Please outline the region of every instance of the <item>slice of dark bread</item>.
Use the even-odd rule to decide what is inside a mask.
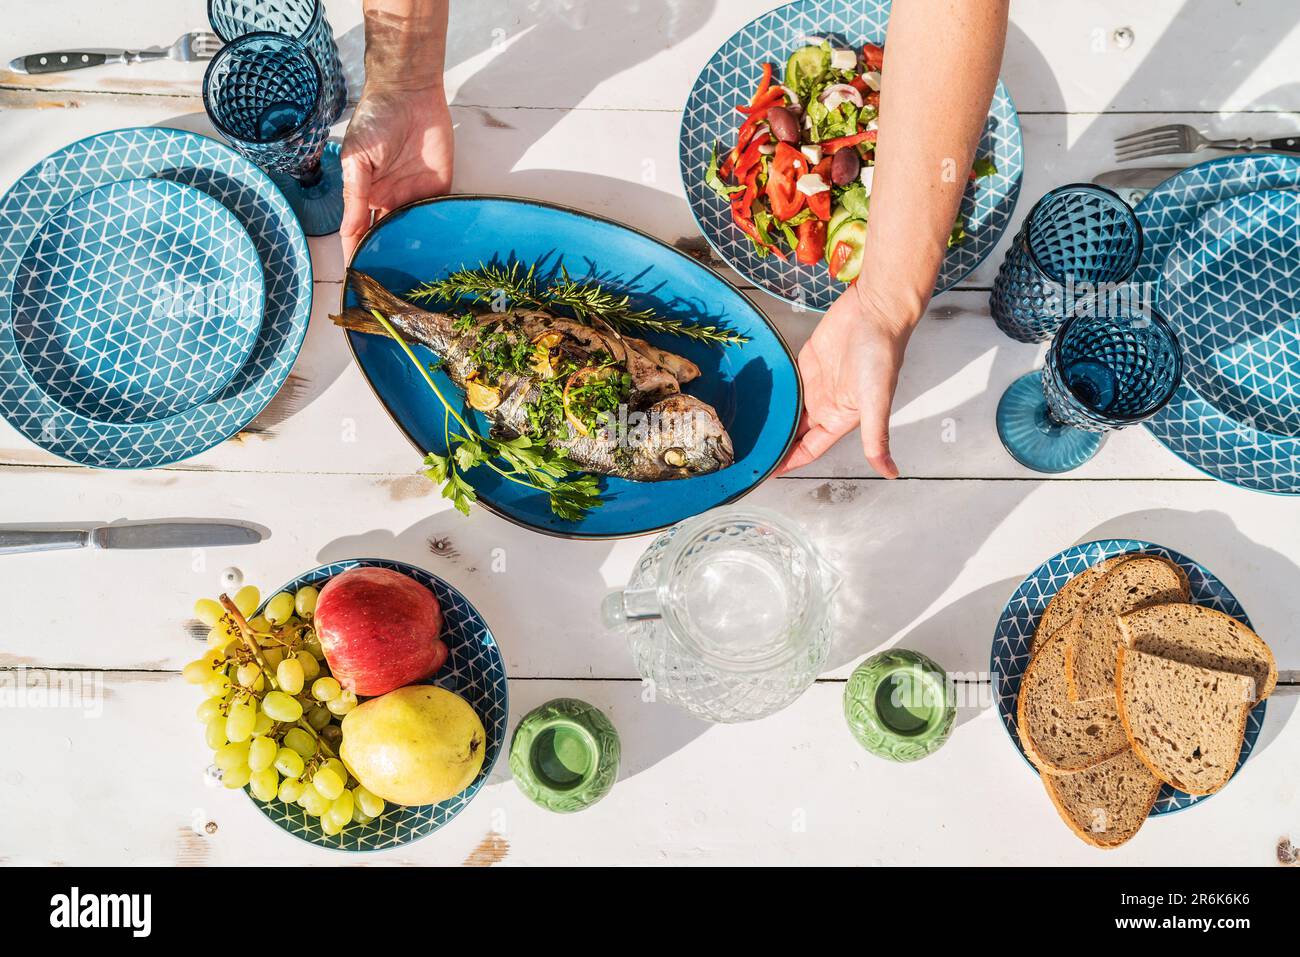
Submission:
[[[1046,790],[1061,819],[1086,843],[1101,848],[1117,847],[1132,838],[1146,820],[1162,785],[1138,758],[1130,748],[1092,768],[1069,774],[1043,774],[1042,779]]]
[[[1073,703],[1068,698],[1065,674],[1065,639],[1059,632],[1048,638],[1031,661],[1022,678],[1017,701],[1017,718],[1019,737],[1026,754],[1041,771],[1059,773],[1080,771],[1098,765],[1129,747],[1113,698],[1095,702]]]
[[[1254,678],[1258,701],[1271,695],[1277,681],[1277,665],[1267,644],[1249,628],[1229,615],[1212,608],[1183,603],[1150,606],[1120,616],[1119,623],[1124,644],[1127,648],[1210,669],[1245,675]]]
[[[1067,622],[1089,598],[1095,587],[1109,570],[1131,556],[1121,555],[1106,559],[1082,571],[1065,583],[1055,594],[1041,616],[1030,645],[1031,654],[1037,651],[1044,640]]]
[[[1157,778],[1188,794],[1201,795],[1217,792],[1231,778],[1239,757],[1248,714],[1255,700],[1255,681],[1248,676],[1212,670],[1120,646],[1116,665],[1118,709],[1124,729],[1135,753]]]
[[[1122,639],[1117,616],[1149,605],[1188,601],[1190,597],[1186,575],[1176,564],[1160,557],[1143,555],[1134,557],[1117,565],[1101,579],[1088,600],[1061,632],[1067,636],[1066,671],[1070,698],[1074,701],[1091,701],[1112,697],[1115,689],[1115,657]]]

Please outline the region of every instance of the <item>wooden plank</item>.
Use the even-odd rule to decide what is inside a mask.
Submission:
[[[619,782],[605,801],[577,815],[551,815],[523,799],[502,760],[477,798],[443,830],[413,845],[365,856],[330,853],[298,841],[266,822],[245,795],[205,785],[202,772],[208,755],[192,713],[199,697],[175,675],[103,675],[100,714],[76,709],[0,708],[0,732],[7,745],[0,795],[9,822],[0,860],[13,864],[348,865],[459,864],[890,864],[1269,865],[1300,808],[1290,768],[1300,733],[1273,702],[1261,746],[1227,792],[1187,813],[1150,821],[1128,846],[1105,854],[1082,844],[1058,820],[1034,775],[1010,745],[995,713],[969,695],[951,741],[937,754],[917,764],[899,765],[877,759],[858,748],[842,725],[840,683],[818,683],[786,712],[754,724],[712,727],[643,699],[637,682],[511,681],[512,725],[529,709],[557,695],[579,696],[606,710],[620,731],[623,755]]]
[[[1300,53],[1300,26],[1287,2],[1225,4],[1211,0],[1160,0],[1138,6],[1119,0],[1064,5],[1015,0],[1002,74],[1021,110],[1034,112],[1300,110],[1300,92],[1290,80]],[[722,42],[754,17],[781,4],[771,0],[667,0],[539,4],[531,0],[500,0],[494,3],[454,4],[449,40],[448,81],[451,94],[461,104],[492,107],[680,110],[699,71]],[[20,54],[62,48],[71,41],[94,46],[139,46],[168,42],[182,31],[206,27],[200,0],[146,9],[140,0],[124,5],[88,5],[77,0],[46,0],[40,16],[15,18],[7,31],[3,62]],[[0,70],[0,88],[172,94],[197,93],[204,64],[158,63],[30,77]],[[359,0],[331,0],[326,6],[355,95],[360,86],[363,45]],[[556,51],[581,49],[559,68]],[[1128,47],[1123,45],[1122,29],[1132,36]]]
[[[509,674],[522,677],[635,678],[621,638],[604,633],[598,607],[605,590],[623,585],[649,540],[574,542],[542,537],[476,509],[469,519],[457,514],[422,477],[238,473],[92,473],[65,469],[18,469],[6,474],[2,524],[200,518],[242,521],[269,529],[270,539],[260,545],[201,551],[92,551],[6,556],[0,594],[10,614],[0,664],[176,671],[203,647],[186,629],[194,599],[216,593],[225,566],[241,568],[246,581],[268,590],[320,563],[355,557],[392,557],[427,568],[463,591],[483,613],[503,648]],[[1238,596],[1285,669],[1300,663],[1300,646],[1287,584],[1300,576],[1300,514],[1288,499],[1248,493],[1207,482],[878,481],[782,479],[766,483],[748,499],[802,522],[848,578],[837,600],[836,642],[826,673],[842,676],[865,654],[893,644],[919,648],[957,672],[986,671],[994,627],[1006,601],[1025,575],[1060,548],[1100,538],[1133,537],[1166,544],[1206,563]]]

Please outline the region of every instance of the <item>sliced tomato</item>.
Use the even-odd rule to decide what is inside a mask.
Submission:
[[[852,254],[852,248],[849,243],[841,241],[836,243],[831,255],[829,262],[829,273],[833,279],[837,279]]]
[[[863,46],[862,51],[866,70],[878,72],[882,70],[883,64],[884,53],[883,49],[880,45],[868,43]]]
[[[860,76],[856,76],[850,81],[850,85],[854,87],[859,93],[865,95],[869,93],[870,89],[865,80]]]
[[[796,189],[797,180],[807,167],[806,159],[800,151],[783,142],[778,142],[770,167],[766,193],[774,215],[779,220],[789,220],[803,208],[805,196]]]
[[[798,243],[796,249],[796,259],[801,263],[810,265],[815,264],[821,260],[824,254],[826,237],[826,223],[820,220],[808,220],[798,226],[797,231]]]
[[[832,195],[830,190],[826,190],[808,197],[807,202],[810,210],[817,216],[819,220],[826,221],[830,220],[832,203]]]

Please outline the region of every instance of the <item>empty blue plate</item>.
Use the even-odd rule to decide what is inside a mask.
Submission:
[[[133,128],[95,134],[56,151],[20,177],[0,199],[0,336],[0,412],[18,432],[43,449],[75,463],[100,468],[146,468],[169,464],[202,452],[237,433],[262,411],[287,378],[305,337],[312,301],[311,261],[303,232],[283,196],[264,172],[223,144],[192,132],[162,128]],[[45,222],[82,194],[115,182],[138,179],[163,180],[198,190],[227,208],[252,242],[261,265],[265,288],[264,312],[251,352],[230,380],[207,399],[169,416],[138,422],[107,422],[76,412],[55,401],[34,378],[20,350],[13,316],[15,281],[25,251]]]
[[[575,523],[553,516],[546,495],[509,481],[482,465],[469,472],[479,503],[517,524],[552,535],[577,538],[618,538],[651,532],[742,497],[776,469],[793,441],[801,407],[801,387],[794,359],[778,331],[745,296],[708,268],[657,239],[596,216],[535,201],[502,197],[450,196],[411,205],[388,216],[365,236],[350,266],[372,276],[398,295],[460,268],[486,263],[534,265],[543,279],[564,267],[574,280],[596,278],[608,288],[628,294],[636,307],[651,307],[664,316],[721,325],[750,339],[742,345],[713,346],[669,334],[645,333],[652,344],[679,353],[699,365],[703,374],[683,390],[712,405],[732,437],[735,464],[708,475],[649,484],[608,477],[600,480],[603,504]],[[426,451],[446,453],[445,416],[442,406],[396,343],[386,337],[348,332],[349,340],[358,364],[387,411],[417,449],[412,468]],[[441,371],[434,375],[444,393],[462,397]],[[434,354],[420,347],[415,350],[422,362],[434,363]],[[485,434],[488,422],[476,413],[474,426]],[[347,289],[344,305],[356,304],[355,295]]]
[[[791,256],[787,262],[770,255],[762,259],[731,217],[729,204],[706,185],[704,176],[716,143],[727,149],[735,142],[741,118],[735,108],[751,96],[766,61],[775,64],[779,76],[792,52],[815,37],[830,37],[857,50],[866,42],[883,43],[891,6],[890,0],[796,0],[754,19],[723,44],[704,66],[686,102],[680,132],[679,157],[681,176],[690,208],[703,235],[718,254],[748,280],[778,298],[814,310],[826,310],[848,286],[830,278],[825,264],[801,265]],[[966,239],[948,250],[936,281],[936,295],[952,287],[985,260],[1005,231],[1019,195],[1024,163],[1019,117],[1006,87],[999,80],[976,156],[992,158],[998,172],[968,184],[961,203]]]
[[[228,209],[200,190],[164,180],[140,179],[114,182],[82,193],[42,223],[19,263],[13,289],[13,323],[19,351],[33,379],[55,402],[72,411],[103,422],[145,422],[173,415],[208,399],[231,380],[253,349],[262,320],[264,289],[261,265],[252,241]]]
[[[1223,583],[1199,563],[1168,548],[1140,540],[1109,539],[1075,545],[1055,554],[1028,575],[1009,599],[998,622],[991,651],[992,688],[1005,731],[1032,771],[1039,773],[1029,761],[1020,742],[1017,721],[1017,700],[1023,673],[1030,660],[1030,644],[1044,610],[1061,587],[1078,573],[1110,557],[1127,554],[1151,554],[1176,562],[1188,576],[1192,602],[1226,613],[1249,627],[1250,622],[1239,602]],[[1213,796],[1193,796],[1163,784],[1150,814],[1154,816],[1182,810]],[[1258,740],[1268,701],[1261,701],[1250,711],[1237,769],[1244,764]]]
[[[1143,229],[1144,247],[1134,282],[1159,285],[1159,300],[1183,342],[1185,379],[1172,401],[1144,426],[1184,461],[1218,479],[1247,489],[1292,495],[1300,494],[1300,416],[1296,416],[1297,399],[1275,383],[1294,383],[1300,357],[1294,312],[1287,321],[1285,301],[1294,301],[1294,277],[1300,269],[1300,253],[1295,244],[1297,221],[1282,210],[1286,199],[1250,199],[1253,195],[1300,189],[1300,156],[1270,155],[1233,156],[1208,161],[1178,172],[1151,191],[1134,209]]]
[[[1187,382],[1228,417],[1262,431],[1288,437],[1300,437],[1300,190],[1266,190],[1232,198],[1209,209],[1173,246],[1160,281],[1161,312],[1176,326],[1186,356]]]

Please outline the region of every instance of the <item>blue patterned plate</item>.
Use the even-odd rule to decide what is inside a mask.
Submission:
[[[753,92],[765,61],[782,69],[790,54],[812,36],[832,37],[855,49],[868,42],[883,43],[891,0],[796,0],[755,19],[722,45],[702,70],[687,101],[681,126],[679,152],[681,177],[695,221],[712,248],[741,275],[779,299],[814,310],[826,310],[847,286],[831,279],[824,264],[806,266],[772,257],[758,258],[751,243],[732,220],[728,203],[707,187],[703,179],[716,143],[727,149],[734,143],[739,125],[735,107]],[[990,253],[1006,229],[1018,197],[1024,167],[1019,118],[1006,87],[999,81],[976,156],[991,156],[999,172],[969,184],[960,207],[966,219],[966,240],[948,251],[936,282],[936,293],[946,291],[975,269]]]
[[[204,192],[165,180],[145,179],[115,182],[82,193],[41,225],[20,263],[13,287],[13,319],[20,352],[33,378],[51,398],[69,410],[102,422],[145,422],[173,415],[209,398],[229,382],[250,354],[261,325],[264,293],[261,265],[251,240],[227,209]]]
[[[625,226],[588,214],[530,200],[462,195],[415,203],[386,217],[364,237],[351,263],[399,294],[458,269],[491,262],[535,265],[543,278],[565,266],[573,279],[597,277],[608,287],[628,293],[637,306],[653,307],[663,315],[718,324],[749,337],[743,345],[711,346],[668,334],[648,333],[644,337],[697,363],[704,374],[684,389],[716,408],[734,443],[735,463],[713,474],[646,484],[615,478],[601,478],[603,504],[576,523],[555,518],[545,495],[507,480],[482,465],[469,473],[480,504],[513,522],[544,533],[573,538],[615,538],[648,533],[742,497],[774,471],[792,444],[801,406],[801,387],[794,359],[778,331],[748,299],[711,270],[668,245]],[[347,332],[353,353],[378,398],[420,454],[446,451],[444,410],[397,344],[385,337]],[[434,374],[444,394],[460,394],[441,371]],[[476,428],[486,433],[487,421],[476,414]],[[420,347],[416,354],[431,363],[433,354]],[[355,295],[347,289],[344,305],[355,304]]]
[[[1294,388],[1300,360],[1295,313],[1285,314],[1287,299],[1294,303],[1300,262],[1294,213],[1283,213],[1283,200],[1247,199],[1254,193],[1300,189],[1300,158],[1281,155],[1223,157],[1185,169],[1156,187],[1134,208],[1144,234],[1144,250],[1133,281],[1158,285],[1160,302],[1179,316],[1169,316],[1183,340],[1187,359],[1184,383],[1168,406],[1145,424],[1155,437],[1185,461],[1213,477],[1247,489],[1290,495],[1300,494],[1300,424]]]
[[[383,814],[367,824],[352,823],[335,836],[324,835],[317,819],[311,817],[300,806],[276,801],[260,802],[246,788],[250,800],[275,824],[293,836],[318,846],[347,851],[370,851],[397,847],[427,836],[442,827],[468,805],[490,775],[504,743],[508,716],[508,685],[503,659],[490,629],[474,606],[456,589],[421,568],[396,561],[380,559],[352,559],[317,567],[268,594],[268,598],[282,591],[291,593],[309,584],[321,589],[330,578],[355,567],[378,567],[400,572],[432,590],[445,618],[441,638],[448,645],[449,660],[430,682],[463,696],[482,720],[487,737],[483,766],[473,783],[458,796],[435,805],[412,807],[389,804]]]
[[[282,194],[262,171],[221,143],[195,133],[163,128],[134,128],[98,134],[64,147],[25,173],[0,200],[0,413],[22,434],[42,448],[79,464],[104,468],[145,468],[167,464],[198,454],[240,431],[266,406],[288,376],[305,336],[311,307],[312,279],[310,257],[303,232]],[[23,254],[39,230],[57,211],[88,190],[126,179],[162,179],[200,190],[218,201],[235,216],[253,243],[262,266],[266,294],[263,320],[251,353],[232,379],[209,399],[170,417],[135,423],[105,423],[67,409],[52,398],[33,377],[20,352],[14,321],[14,282]]]
[[[1030,658],[1029,647],[1041,615],[1060,587],[1080,572],[1110,557],[1125,554],[1150,554],[1166,558],[1178,564],[1188,575],[1193,603],[1213,608],[1251,625],[1245,611],[1224,584],[1197,562],[1168,548],[1138,540],[1109,539],[1076,545],[1059,552],[1030,573],[1011,596],[998,622],[992,646],[990,667],[993,691],[1003,726],[1023,758],[1025,753],[1018,737],[1017,718],[1017,700],[1021,678]],[[1163,785],[1151,812],[1152,816],[1180,811],[1208,798],[1193,796]],[[1263,723],[1268,701],[1262,701],[1250,712],[1237,770],[1243,765],[1254,747]],[[1037,769],[1025,758],[1026,764],[1037,774]]]

